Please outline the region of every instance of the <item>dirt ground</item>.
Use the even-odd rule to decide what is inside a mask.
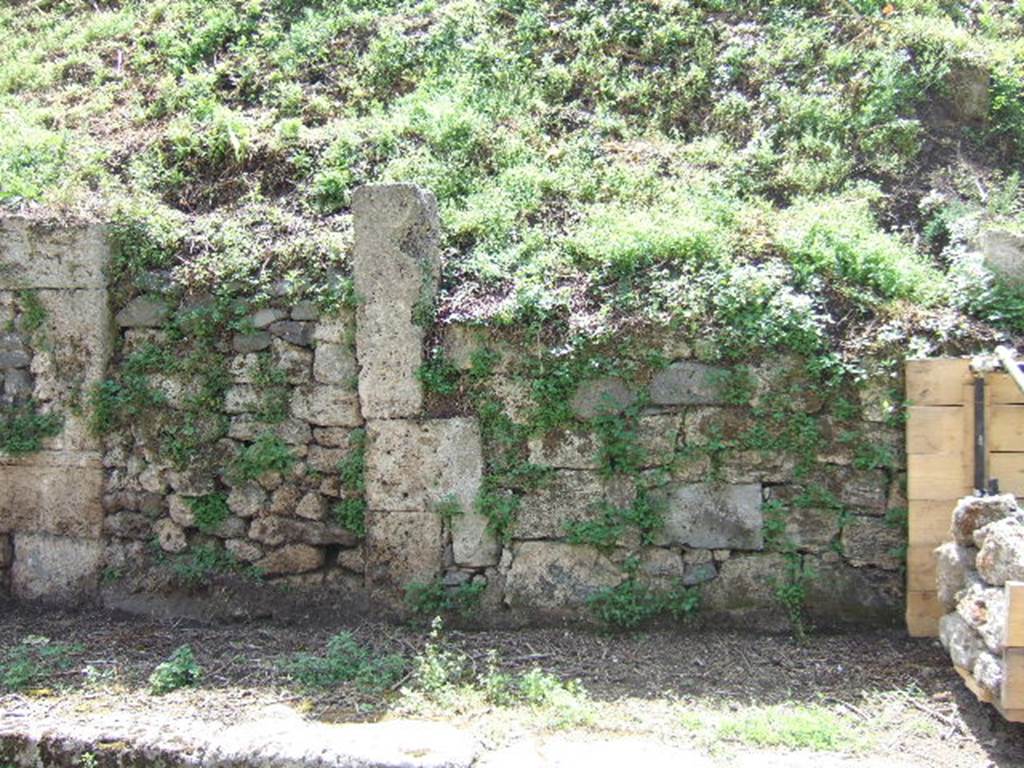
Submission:
[[[695,745],[712,752],[730,749],[712,724],[743,717],[746,712],[773,705],[809,705],[838,714],[858,736],[857,754],[885,759],[896,754],[911,764],[964,768],[1024,766],[1024,725],[1009,724],[965,689],[935,641],[910,639],[898,631],[812,635],[801,644],[789,637],[681,628],[626,634],[554,628],[510,631],[445,631],[444,648],[466,655],[470,666],[482,669],[495,651],[502,670],[512,674],[539,667],[566,680],[580,680],[597,715],[590,722],[571,726],[606,735],[639,735],[665,743]],[[206,625],[184,621],[161,621],[94,611],[62,612],[0,605],[0,663],[17,646],[43,638],[76,646],[62,665],[25,690],[0,694],[0,714],[42,706],[77,712],[136,701],[141,711],[164,708],[203,712],[205,718],[232,722],[260,705],[287,703],[312,717],[330,721],[384,719],[409,706],[401,690],[407,678],[374,695],[347,683],[330,689],[305,690],[290,680],[283,666],[298,652],[321,653],[330,637],[344,629],[375,650],[413,658],[422,651],[428,635],[427,627],[325,620],[316,626],[257,623]],[[547,721],[512,715],[500,708],[448,701],[445,705],[418,711],[419,716],[452,720],[473,731],[484,744],[498,746],[554,727]],[[200,686],[157,698],[148,693],[147,680],[154,667],[183,644],[190,644],[205,672]]]

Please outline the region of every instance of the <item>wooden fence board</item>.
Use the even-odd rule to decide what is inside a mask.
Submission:
[[[1007,616],[1005,645],[1009,648],[1024,648],[1024,582],[1018,581],[1010,581],[1005,586],[1007,602]]]
[[[1024,395],[1010,376],[1004,373],[991,373],[986,376],[986,386],[993,404],[1024,404]]]
[[[908,413],[906,436],[906,449],[908,454],[951,454],[961,452],[964,447],[964,406],[912,406],[907,409]]]
[[[935,547],[950,539],[951,516],[959,498],[950,498],[943,500],[925,500],[917,499],[908,501],[908,546],[928,546]]]
[[[992,453],[989,457],[989,477],[998,479],[1001,492],[1007,492],[1020,496],[1024,496],[1024,453]]]
[[[963,452],[940,454],[912,454],[907,457],[908,475],[908,500],[930,500],[939,501],[951,498],[961,498],[972,490],[972,474],[968,461]]]
[[[962,403],[962,387],[970,379],[969,359],[933,359],[931,360],[908,360],[905,367],[906,381],[906,399],[910,405],[958,405]]]
[[[1024,405],[992,404],[988,416],[988,449],[993,452],[1024,452]]]
[[[908,633],[913,637],[935,637],[938,633],[938,621],[943,612],[938,602],[935,589],[928,591],[907,591],[906,614],[905,615]]]
[[[1003,655],[1004,671],[1000,702],[1002,708],[1008,710],[1024,709],[1024,649],[1014,648],[1005,650]]]

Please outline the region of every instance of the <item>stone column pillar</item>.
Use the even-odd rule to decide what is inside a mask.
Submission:
[[[39,414],[58,413],[63,422],[59,433],[44,440],[40,450],[5,452],[0,445],[0,568],[10,562],[10,587],[18,598],[72,601],[94,591],[102,559],[102,492],[104,477],[99,441],[86,429],[84,401],[93,385],[104,376],[111,349],[112,335],[105,274],[110,252],[104,228],[94,225],[48,226],[17,217],[0,221],[0,378],[3,382],[0,404],[5,416],[31,408]]]
[[[367,518],[367,583],[378,599],[396,602],[410,583],[428,583],[440,576],[444,563],[444,527],[437,507],[455,503],[468,514],[472,509],[482,476],[482,455],[479,426],[473,418],[423,419],[423,390],[416,374],[423,362],[424,318],[416,315],[432,303],[439,279],[439,224],[434,196],[409,184],[363,186],[354,193],[355,241],[353,271],[358,300],[356,340],[360,401],[367,428],[366,478]]]

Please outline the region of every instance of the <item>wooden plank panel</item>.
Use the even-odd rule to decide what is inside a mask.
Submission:
[[[1024,648],[1024,582],[1018,581],[1011,581],[1006,583],[1005,588],[1007,603],[1007,615],[1005,644],[1007,648]]]
[[[993,404],[990,408],[988,414],[988,449],[993,452],[1024,452],[1024,405]]]
[[[936,564],[935,547],[929,545],[925,546],[912,546],[907,549],[907,589],[913,591],[936,591]]]
[[[932,500],[939,501],[954,498],[958,499],[971,492],[973,475],[969,459],[962,452],[942,454],[912,454],[907,457],[908,473],[908,500]]]
[[[1024,404],[1024,395],[1009,375],[1005,373],[993,373],[986,376],[986,385],[992,404]]]
[[[956,405],[962,403],[962,386],[970,379],[969,358],[941,358],[936,359],[908,360],[905,365],[906,397],[909,405]]]
[[[989,477],[998,479],[1001,493],[1012,493],[1016,495],[1024,495],[1024,453],[990,453],[989,458]]]
[[[950,530],[952,513],[959,499],[935,500],[924,500],[916,499],[908,502],[908,545],[928,546],[935,547],[942,543],[951,540]]]
[[[906,432],[906,449],[908,454],[947,454],[961,452],[964,445],[964,417],[963,406],[912,406],[907,409],[908,417]]]
[[[938,602],[934,591],[908,591],[905,617],[908,633],[913,637],[936,637],[938,633],[938,622],[943,612]]]
[[[1000,701],[1001,707],[1007,710],[1024,709],[1024,649],[1014,648],[1004,650],[1004,673]]]

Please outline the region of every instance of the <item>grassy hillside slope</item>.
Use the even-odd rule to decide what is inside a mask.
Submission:
[[[0,8],[0,201],[9,208],[95,215],[115,220],[123,246],[119,274],[126,278],[162,267],[182,286],[219,292],[269,290],[284,277],[295,290],[328,302],[345,299],[350,190],[366,181],[411,180],[432,188],[442,205],[445,236],[444,290],[438,316],[537,329],[553,344],[575,345],[630,328],[670,325],[704,340],[704,357],[735,360],[758,350],[785,349],[805,355],[819,368],[854,370],[865,356],[965,347],[1024,330],[1024,299],[988,275],[969,245],[981,226],[1024,229],[1019,169],[1024,155],[1024,2],[944,1],[531,0],[28,0]]]

